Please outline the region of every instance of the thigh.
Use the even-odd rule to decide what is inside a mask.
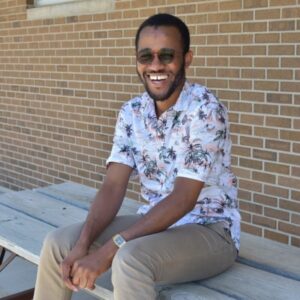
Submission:
[[[152,270],[154,281],[158,283],[172,283],[198,280],[210,277],[222,272],[232,265],[236,258],[237,252],[229,234],[228,235],[221,224],[215,224],[206,226],[195,224],[189,224],[169,229],[163,232],[139,238],[129,242],[123,247],[125,252],[131,252],[131,255],[137,257]]]
[[[73,248],[80,236],[81,231],[84,225],[84,222],[80,222],[63,227],[59,228],[50,233],[47,237],[46,242],[58,245],[61,250],[66,254]],[[91,246],[90,249],[91,251],[98,247],[102,245],[114,235],[135,223],[140,217],[139,215],[126,215],[122,216],[116,216],[112,222],[107,227],[97,238]]]
[[[114,219],[94,242],[93,247],[98,247],[102,245],[110,239],[116,234],[125,229],[128,228],[139,220],[139,219],[143,216],[135,214],[137,215],[128,215],[116,216]]]
[[[80,222],[66,226],[58,228],[48,234],[44,242],[44,246],[48,246],[49,245],[55,247],[59,247],[62,253],[66,254],[72,249],[79,237],[84,222]]]

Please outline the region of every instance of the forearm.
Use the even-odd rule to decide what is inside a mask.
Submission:
[[[167,197],[159,203],[146,214],[135,224],[129,228],[121,232],[121,234],[127,241],[143,236],[163,231],[173,224],[188,212],[190,210],[183,208],[179,209],[177,201],[171,200]]]
[[[101,188],[97,194],[92,204],[79,238],[76,244],[82,248],[87,249],[101,233],[112,221],[118,212],[124,198],[128,182],[132,169],[125,165],[114,163],[109,166],[107,172],[106,177]]]
[[[87,217],[83,227],[77,244],[87,249],[108,225],[109,225],[116,215],[121,205],[124,196],[123,193],[117,192],[116,191],[112,192],[111,188],[107,187],[103,185],[102,189],[98,192],[91,206]]]
[[[185,189],[181,187],[188,182],[184,179],[179,179],[179,188],[175,188],[173,192],[154,207],[135,224],[129,228],[121,232],[121,235],[128,241],[134,239],[138,237],[160,232],[165,230],[193,209],[196,203],[199,194],[202,188],[203,183],[199,182],[195,182],[191,183],[189,180],[189,187]]]

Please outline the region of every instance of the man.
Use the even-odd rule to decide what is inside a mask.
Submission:
[[[230,150],[231,146],[226,109],[207,88],[200,85],[188,83],[185,78],[185,71],[192,62],[189,33],[185,24],[179,18],[166,14],[157,14],[148,19],[139,27],[136,37],[137,72],[147,92],[124,104],[120,112],[116,128],[112,151],[107,163],[107,173],[101,189],[96,196],[85,223],[59,229],[48,236],[43,246],[34,300],[50,300],[70,299],[71,292],[84,288],[93,289],[96,278],[111,267],[115,300],[150,300],[156,298],[154,283],[172,283],[203,279],[218,274],[232,265],[236,257],[239,244],[239,227],[240,217],[237,207],[236,180],[230,169]],[[142,196],[149,204],[141,206],[136,216],[115,217],[123,200],[132,171],[138,174],[140,179]]]

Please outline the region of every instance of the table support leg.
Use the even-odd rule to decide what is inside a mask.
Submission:
[[[1,300],[31,300],[33,298],[34,290],[35,289],[31,289],[15,294],[1,298]]]

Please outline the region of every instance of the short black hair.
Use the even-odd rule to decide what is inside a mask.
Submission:
[[[161,13],[154,15],[145,20],[140,26],[137,31],[135,39],[135,47],[137,51],[140,34],[143,29],[148,26],[158,28],[156,27],[163,26],[171,26],[177,28],[181,35],[182,42],[184,54],[185,54],[189,51],[190,47],[190,35],[189,30],[185,23],[182,20],[175,16],[165,13]]]

